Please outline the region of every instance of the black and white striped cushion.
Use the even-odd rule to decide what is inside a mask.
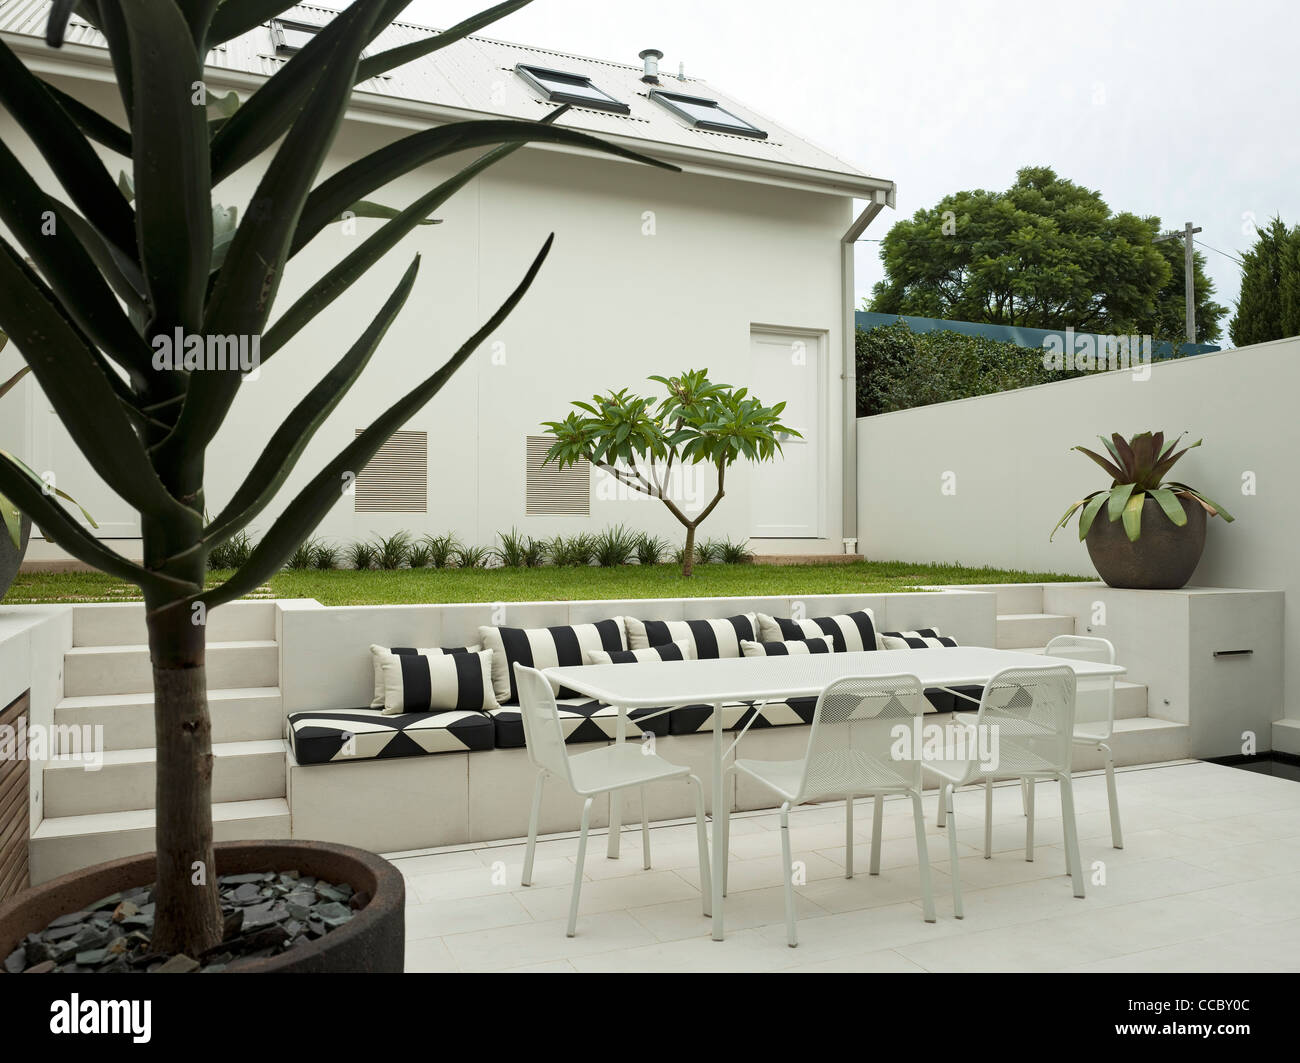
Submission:
[[[477,653],[425,654],[392,654],[387,656],[382,665],[384,688],[383,714],[392,716],[405,713],[455,710],[466,711],[490,711],[499,707],[493,688],[491,675],[493,651],[485,650]]]
[[[742,657],[740,641],[757,639],[756,613],[749,613],[722,619],[676,621],[642,621],[630,617],[626,618],[629,646],[634,650],[681,641],[688,643],[691,658],[699,660]]]
[[[485,648],[493,650],[492,679],[498,701],[502,703],[518,703],[514,666],[517,662],[538,670],[561,666],[578,666],[584,664],[585,654],[591,650],[615,652],[628,649],[623,617],[616,617],[590,624],[530,629],[503,627],[479,627],[479,635]],[[552,682],[556,698],[573,698],[583,696]]]
[[[590,665],[635,663],[659,661],[682,661],[689,660],[690,647],[684,639],[671,643],[631,650],[608,652],[600,650],[591,650],[586,652],[586,663]]]
[[[788,641],[766,642],[745,641],[741,643],[743,655],[749,657],[820,654],[833,652],[833,639],[829,636],[821,636],[805,639],[796,639]]]
[[[384,647],[372,643],[370,649],[374,674],[374,693],[369,707],[381,709],[384,707],[384,685],[382,668],[385,658],[389,655],[416,655],[435,656],[445,654],[461,654],[478,652],[483,648],[479,645],[464,647],[442,648]]]
[[[913,631],[902,631],[882,632],[880,636],[885,649],[893,649],[957,647],[956,641],[950,637],[942,636],[937,628],[923,628]]]
[[[787,641],[829,635],[832,639],[834,653],[883,649],[875,630],[873,610],[865,609],[842,615],[808,619],[777,618],[757,613],[761,642]]]
[[[300,764],[317,764],[487,750],[494,748],[496,728],[492,714],[474,711],[421,712],[390,716],[376,709],[356,709],[347,711],[299,712],[288,715],[288,736],[295,759]]]

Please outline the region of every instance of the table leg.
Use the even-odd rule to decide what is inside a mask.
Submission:
[[[621,791],[616,790],[609,793],[609,820],[607,854],[608,859],[619,859],[621,827]],[[626,737],[627,715],[627,707],[619,705],[617,709],[616,729],[615,744],[624,744]]]
[[[712,837],[712,939],[721,942],[724,937],[723,898],[722,886],[725,874],[726,846],[720,825],[726,813],[724,806],[723,749],[723,704],[714,704],[713,709],[713,735],[712,756],[713,762]]]

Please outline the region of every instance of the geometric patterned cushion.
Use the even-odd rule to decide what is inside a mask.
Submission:
[[[488,714],[473,711],[419,712],[385,716],[379,709],[291,713],[288,717],[289,740],[297,763],[308,764],[402,757],[493,749],[495,732],[492,719]]]
[[[498,702],[517,704],[518,700],[514,667],[516,663],[540,670],[552,667],[584,665],[584,653],[591,650],[610,652],[622,651],[628,648],[623,618],[617,617],[593,623],[532,629],[480,626],[479,633],[484,647],[493,651],[492,671],[493,683]],[[552,683],[557,698],[567,699],[577,696],[575,692]]]
[[[617,710],[612,706],[584,697],[555,699],[562,731],[567,744],[610,741],[617,735]],[[508,706],[487,712],[495,727],[495,748],[523,748],[525,744],[521,713],[518,707]],[[628,710],[628,717],[634,726],[625,734],[628,741],[635,741],[641,732],[647,732],[663,737],[669,733],[669,713],[663,713],[641,725],[638,718],[658,710],[645,708]]]
[[[937,628],[923,628],[914,631],[892,632],[882,632],[880,636],[885,649],[930,648],[954,647],[958,645],[952,637],[942,636]]]
[[[741,645],[744,657],[755,657],[793,655],[825,654],[832,653],[833,641],[830,635],[804,639],[796,639],[788,641],[762,642],[743,641]]]
[[[390,655],[418,655],[430,656],[446,654],[457,654],[471,652],[478,652],[483,648],[479,645],[451,648],[428,648],[394,647],[390,648],[372,644],[370,648],[374,673],[375,689],[370,708],[384,708],[384,687],[382,669],[383,662]]]
[[[847,614],[827,617],[796,620],[791,618],[779,618],[758,614],[761,642],[787,641],[829,635],[832,639],[834,653],[883,649],[875,630],[873,612],[868,608]]]
[[[689,660],[690,646],[684,639],[662,645],[610,653],[599,650],[589,650],[586,654],[586,664],[591,665],[638,663],[660,661],[680,661]]]
[[[477,653],[421,654],[384,654],[381,670],[384,682],[384,714],[391,715],[412,712],[442,711],[454,709],[484,711],[499,708],[493,689],[491,674],[492,650]]]
[[[771,702],[757,708],[748,703],[731,703],[723,706],[722,715],[723,729],[728,732],[742,729],[754,718],[750,730],[812,723],[817,698],[813,696]],[[675,736],[711,731],[713,726],[713,709],[708,704],[675,708],[670,714],[670,733]]]
[[[625,618],[630,648],[634,650],[685,640],[689,646],[688,659],[700,660],[742,657],[740,641],[756,639],[756,614],[749,613],[722,619],[675,621],[643,621],[630,617]]]

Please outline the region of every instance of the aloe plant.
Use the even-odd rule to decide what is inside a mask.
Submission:
[[[1157,502],[1161,511],[1176,526],[1186,525],[1187,517],[1181,500],[1190,499],[1201,505],[1211,517],[1217,515],[1229,523],[1234,519],[1223,507],[1198,490],[1184,483],[1164,479],[1174,464],[1190,450],[1201,445],[1200,439],[1180,449],[1176,449],[1184,434],[1166,441],[1163,431],[1137,433],[1130,440],[1115,432],[1109,440],[1100,436],[1109,458],[1082,446],[1073,447],[1097,463],[1113,479],[1110,488],[1093,492],[1071,505],[1054,528],[1048,541],[1080,509],[1079,540],[1084,540],[1104,505],[1110,522],[1121,520],[1128,539],[1134,543],[1140,538],[1143,507],[1148,495]]]
[[[239,535],[276,496],[307,444],[356,381],[412,291],[420,264],[416,255],[390,295],[340,359],[287,415],[224,508],[209,522],[205,517],[205,454],[238,397],[244,373],[154,366],[155,341],[178,334],[210,345],[217,337],[258,338],[261,362],[280,356],[292,339],[457,190],[529,141],[571,146],[673,169],[635,152],[553,124],[563,108],[538,121],[482,120],[448,123],[400,137],[318,180],[356,84],[454,43],[529,2],[509,0],[437,33],[386,48],[376,40],[408,0],[354,0],[251,94],[213,101],[203,88],[205,55],[293,6],[282,0],[56,0],[45,32],[48,46],[59,48],[73,11],[103,32],[126,119],[125,127],[60,91],[0,41],[0,101],[43,158],[41,168],[28,168],[0,141],[0,220],[19,246],[0,239],[0,320],[89,465],[140,515],[143,561],[129,560],[89,533],[43,490],[41,479],[9,455],[0,455],[0,489],[70,555],[142,588],[155,689],[157,893],[153,951],[196,955],[221,940],[211,821],[212,747],[204,662],[206,617],[212,609],[252,591],[276,572],[340,498],[340,483],[361,470],[384,442],[426,404],[522,299],[551,249],[549,237],[504,303],[443,365],[392,404],[286,503],[249,555],[223,584],[203,586],[208,553]],[[378,226],[271,320],[286,268],[329,224],[402,176],[460,151],[490,149]],[[238,218],[213,200],[213,187],[232,178],[251,188],[250,209]],[[116,182],[91,141],[128,161],[130,184]]]

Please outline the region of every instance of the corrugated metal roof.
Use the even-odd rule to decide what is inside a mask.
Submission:
[[[627,115],[574,106],[562,124],[599,134],[624,136],[778,166],[783,165],[862,179],[867,175],[701,80],[661,74],[662,88],[717,100],[719,104],[768,133],[766,140],[693,128],[649,97],[649,87],[641,80],[644,67],[583,57],[480,37],[469,37],[416,61],[359,84],[358,92],[492,115],[537,119],[554,108],[515,73],[516,63],[543,66],[589,77],[595,85],[630,107]],[[273,74],[286,60],[276,57],[269,27],[260,27],[213,50],[207,57],[208,66],[265,76]],[[0,32],[42,37],[51,0],[0,0]],[[395,21],[371,44],[368,55],[427,37],[438,30]],[[281,18],[320,26],[328,22],[338,11],[311,4],[298,4],[284,10]],[[98,31],[74,16],[65,39],[71,44],[103,48],[106,42]]]

